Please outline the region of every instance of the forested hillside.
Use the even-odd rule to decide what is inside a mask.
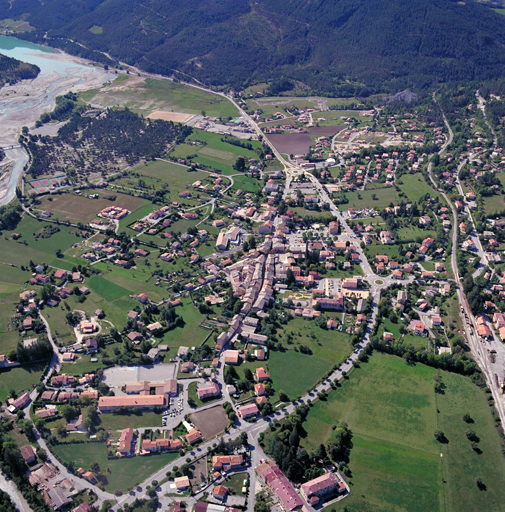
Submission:
[[[36,65],[21,62],[15,59],[6,56],[0,53],[0,87],[7,83],[14,84],[20,80],[25,79],[31,79],[36,78],[40,70]],[[0,160],[3,158],[3,154],[0,154]]]
[[[0,18],[15,17],[29,12],[29,22],[38,30],[25,36],[39,42],[47,31],[48,43],[82,54],[98,50],[148,71],[170,74],[175,70],[183,71],[210,85],[244,86],[255,81],[284,78],[297,79],[309,85],[313,91],[341,95],[358,93],[362,96],[379,90],[397,91],[407,87],[424,88],[441,82],[505,77],[505,17],[472,0],[461,2],[450,0],[314,0],[195,0],[189,3],[182,0],[49,0],[43,3],[36,0],[17,0],[0,4]],[[87,47],[65,43],[69,38],[74,38]]]

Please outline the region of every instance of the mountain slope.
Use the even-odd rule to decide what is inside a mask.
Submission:
[[[40,71],[38,66],[22,62],[13,58],[0,54],[0,87],[7,83],[14,84],[23,79],[31,79],[36,78]]]
[[[409,86],[426,87],[444,81],[483,79],[505,76],[505,17],[471,0],[464,2],[445,0],[195,0],[190,3],[179,0],[48,0],[43,4],[36,0],[15,0],[11,6],[0,6],[0,17],[14,17],[29,12],[29,22],[38,29],[36,37],[47,31],[50,38],[73,38],[91,49],[107,52],[112,56],[149,71],[170,74],[173,69],[183,71],[209,84],[242,86],[253,81],[284,77],[299,79],[318,91],[339,92],[351,87],[345,79],[361,82],[371,90],[396,90]],[[94,25],[102,29],[90,31]]]

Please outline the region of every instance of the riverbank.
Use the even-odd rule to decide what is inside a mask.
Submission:
[[[50,51],[46,48],[37,46],[12,38],[0,38],[0,53],[37,66],[42,70],[35,79],[22,81],[12,85],[6,85],[0,88],[0,124],[3,128],[0,132],[0,148],[16,144],[23,126],[33,127],[42,114],[53,110],[57,96],[65,94],[71,90],[75,92],[101,88],[104,83],[112,81],[116,75],[99,67],[90,66],[88,61],[57,51]],[[23,148],[5,151],[7,158],[13,162],[10,172],[0,180],[0,205],[5,205],[14,198],[16,187],[29,158]]]

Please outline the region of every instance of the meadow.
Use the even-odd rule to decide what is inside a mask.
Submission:
[[[277,392],[283,391],[292,399],[303,395],[313,388],[325,373],[329,371],[333,365],[328,362],[318,358],[290,350],[285,352],[271,351],[269,362],[270,376]]]
[[[30,391],[40,380],[47,362],[40,362],[21,366],[19,367],[13,367],[0,370],[0,401],[4,402],[10,394],[11,390],[15,391],[19,395],[24,391]]]
[[[176,146],[170,155],[179,158],[185,158],[189,155],[198,155],[192,161],[220,170],[224,175],[237,174],[233,167],[238,156],[243,156],[247,159],[253,158],[257,159],[258,155],[253,151],[221,141],[224,135],[194,129],[192,134],[185,140],[190,141],[198,141],[206,143],[205,145],[194,145],[187,143]],[[254,148],[261,148],[261,143],[256,141],[249,141]]]
[[[75,444],[57,445],[51,448],[55,455],[64,462],[72,462],[76,468],[81,467],[89,471],[92,462],[97,462],[101,470],[97,478],[104,486],[107,491],[111,492],[120,491],[124,493],[136,486],[157,471],[177,458],[179,454],[159,454],[140,457],[140,456],[128,458],[111,460],[107,460],[107,449],[104,443]]]
[[[420,364],[409,366],[403,359],[374,353],[367,363],[363,363],[337,390],[330,393],[327,400],[317,402],[311,409],[304,427],[307,433],[302,442],[308,448],[315,448],[330,437],[333,424],[346,421],[353,434],[349,466],[352,472],[350,483],[352,491],[337,510],[342,510],[344,505],[353,511],[451,511],[501,510],[504,492],[501,483],[505,475],[505,463],[501,450],[501,441],[486,403],[484,392],[465,377],[436,370]],[[465,433],[470,426],[480,438],[481,455],[472,450]],[[435,378],[438,374],[446,387],[444,394],[436,394],[434,390]],[[433,434],[436,429],[442,430],[449,442],[443,445],[436,441]],[[480,476],[487,487],[487,492],[480,491],[474,483]],[[463,414],[470,412],[475,423],[469,425],[462,420]]]
[[[139,113],[148,114],[155,110],[182,112],[193,114],[199,114],[203,111],[209,116],[219,117],[238,116],[238,111],[230,101],[220,96],[169,80],[141,79],[133,75],[128,76],[122,75],[113,84],[105,88],[87,91],[79,95],[85,102],[97,103],[110,107],[127,107]]]

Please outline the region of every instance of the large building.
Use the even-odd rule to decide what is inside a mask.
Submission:
[[[137,408],[141,410],[146,410],[150,411],[156,407],[164,407],[166,404],[166,399],[165,395],[149,395],[147,396],[137,395],[127,396],[100,397],[98,403],[98,408],[99,412],[106,413],[112,412],[120,408],[133,409]]]
[[[256,467],[256,471],[258,475],[278,497],[279,503],[284,511],[289,512],[300,509],[304,506],[304,502],[297,493],[292,484],[277,466],[268,461]]]
[[[161,382],[155,382],[143,381],[131,383],[127,383],[125,387],[125,391],[128,395],[135,394],[143,396],[150,395],[152,391],[154,395],[159,395],[176,396],[178,391],[177,384],[177,380],[173,379],[168,379]]]
[[[118,453],[122,456],[127,456],[131,455],[133,450],[132,445],[134,434],[133,428],[127,428],[122,431],[119,442],[118,449]]]
[[[320,502],[320,498],[334,492],[342,493],[346,491],[346,487],[338,478],[334,473],[328,472],[319,477],[302,484],[300,489],[302,496],[304,496],[311,505],[316,505]]]

